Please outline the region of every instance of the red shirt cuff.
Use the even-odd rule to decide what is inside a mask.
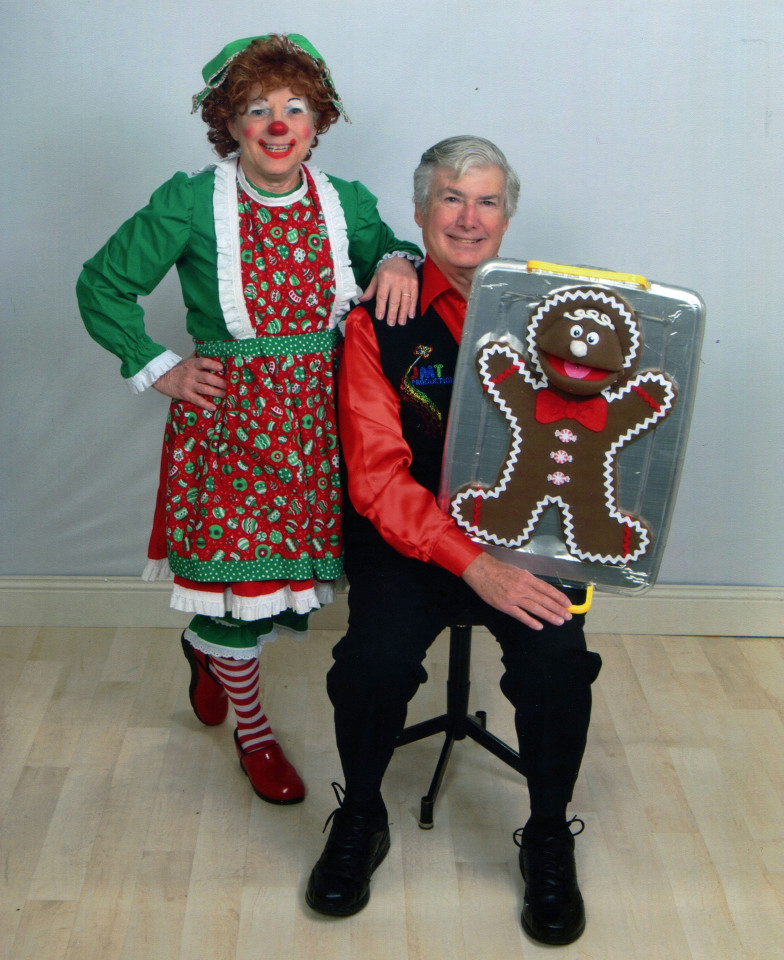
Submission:
[[[459,577],[474,559],[483,552],[482,548],[455,526],[450,532],[440,538],[437,544],[431,553],[431,561]]]

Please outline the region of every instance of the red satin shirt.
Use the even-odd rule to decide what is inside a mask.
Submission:
[[[346,320],[346,337],[338,389],[338,422],[343,454],[347,466],[349,495],[356,510],[370,520],[385,540],[403,555],[434,563],[459,576],[482,551],[439,507],[433,494],[414,480],[409,471],[412,454],[402,434],[399,396],[382,371],[372,320],[362,305],[351,311]],[[428,256],[422,270],[421,308],[423,313],[432,304],[458,342],[461,335],[467,303],[450,284]]]

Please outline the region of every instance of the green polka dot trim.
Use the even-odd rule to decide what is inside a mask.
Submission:
[[[292,559],[274,555],[265,559],[252,561],[208,561],[204,562],[180,557],[170,552],[169,557],[169,566],[174,574],[198,582],[239,582],[277,580],[299,580],[314,579],[327,581],[337,579],[343,576],[343,564],[341,558],[332,558],[314,559],[308,558]]]
[[[293,354],[321,353],[330,351],[340,339],[340,334],[337,329],[294,335],[268,336],[226,341],[195,341],[200,356],[223,357],[264,357],[285,356]]]

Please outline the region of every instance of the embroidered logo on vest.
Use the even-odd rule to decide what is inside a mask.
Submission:
[[[432,386],[453,384],[453,377],[442,377],[443,364],[437,362],[427,363],[433,352],[433,347],[419,344],[414,348],[415,359],[406,371],[401,382],[401,393],[408,402],[417,407],[425,421],[436,430],[440,429],[443,419],[442,413],[424,390]]]

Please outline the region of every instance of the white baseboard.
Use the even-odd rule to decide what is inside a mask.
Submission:
[[[638,598],[597,593],[585,627],[588,633],[640,635],[690,636],[784,637],[784,588],[683,585],[661,585]],[[181,628],[189,617],[168,607],[170,587],[167,583],[146,583],[133,578],[59,577],[0,577],[0,626],[170,627]],[[336,602],[313,615],[311,625],[317,629],[344,630],[347,622],[346,594],[341,592]]]

